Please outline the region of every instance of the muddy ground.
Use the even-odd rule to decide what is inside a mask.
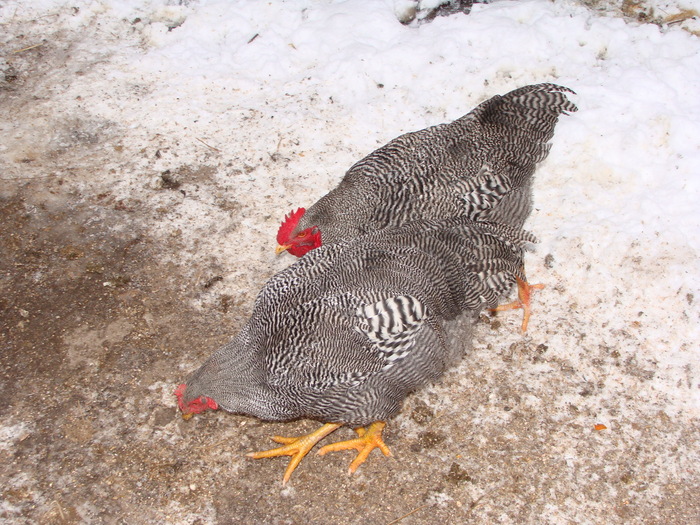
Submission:
[[[237,146],[225,151],[199,145],[199,154],[184,156],[182,142],[193,143],[190,132],[165,137],[152,128],[148,140],[132,141],[126,124],[103,121],[60,105],[75,83],[99,74],[110,56],[90,57],[81,33],[53,33],[41,46],[13,56],[0,91],[0,114],[15,138],[5,146],[0,184],[0,421],[0,522],[63,524],[76,523],[341,523],[590,523],[691,524],[700,522],[697,413],[667,410],[663,402],[648,396],[664,363],[635,359],[634,346],[644,344],[646,319],[641,315],[607,327],[603,319],[592,329],[585,308],[601,315],[615,306],[615,298],[603,297],[598,305],[578,305],[574,290],[558,285],[561,255],[535,252],[533,272],[550,285],[538,298],[538,312],[527,337],[518,334],[518,314],[482,315],[473,351],[438,384],[411,397],[384,435],[395,456],[386,459],[376,451],[353,477],[346,473],[352,454],[309,455],[285,487],[280,483],[286,459],[250,461],[243,454],[268,447],[271,434],[294,435],[314,429],[315,422],[269,423],[216,411],[184,422],[179,416],[172,393],[177,383],[244,324],[258,290],[269,276],[292,261],[274,257],[274,229],[290,205],[271,190],[252,195],[243,181],[263,171],[284,185],[299,175],[288,170],[295,137],[281,153],[276,138],[266,150],[246,151],[246,133],[255,134],[256,117],[240,115]],[[187,202],[207,202],[215,232],[185,221]],[[696,297],[682,293],[675,314],[682,328],[693,321]],[[690,366],[676,378],[680,397],[697,388],[697,371]],[[13,50],[30,44],[34,25],[14,28]],[[240,259],[223,256],[215,246],[236,241],[242,243]],[[123,193],[125,176],[138,181],[129,197]],[[351,436],[351,429],[340,429],[336,438]],[[260,225],[252,235],[246,224]],[[99,33],[105,41],[117,36]]]

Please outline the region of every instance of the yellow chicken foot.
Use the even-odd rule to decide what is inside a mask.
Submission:
[[[362,427],[355,429],[359,437],[351,440],[342,441],[324,446],[318,452],[319,455],[323,455],[329,452],[344,450],[354,449],[358,451],[358,455],[351,464],[349,468],[349,473],[354,473],[357,469],[367,458],[371,451],[375,448],[379,448],[386,457],[392,455],[388,447],[384,442],[382,438],[382,433],[386,425],[384,421],[376,421],[368,426],[366,429]]]
[[[294,438],[277,436],[272,437],[272,440],[285,446],[265,451],[249,453],[246,456],[256,459],[275,457],[288,455],[292,457],[288,465],[283,478],[283,485],[290,479],[292,473],[301,461],[306,455],[318,442],[341,426],[341,424],[327,423],[308,435]]]
[[[530,300],[531,294],[533,290],[540,290],[544,288],[545,284],[536,284],[532,285],[516,277],[518,288],[518,299],[510,303],[499,306],[490,310],[492,311],[503,311],[522,308],[524,310],[522,328],[522,332],[526,332],[531,314]]]

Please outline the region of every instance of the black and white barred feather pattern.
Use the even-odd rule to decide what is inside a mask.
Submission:
[[[385,353],[387,357],[385,368],[393,365],[393,361],[404,358],[414,345],[416,334],[421,327],[426,312],[423,304],[415,297],[408,295],[403,295],[383,299],[373,304],[359,306],[356,310],[358,324],[355,328],[358,332],[363,333],[374,346],[377,351]]]
[[[271,279],[257,297],[251,318],[236,338],[220,349],[186,381],[185,403],[203,395],[213,399],[224,409],[269,420],[285,420],[303,417],[358,426],[395,416],[408,393],[438,378],[470,345],[473,320],[482,308],[496,305],[498,299],[522,273],[522,248],[534,238],[518,228],[459,217],[441,221],[422,221],[391,228],[356,239],[320,247]]]
[[[315,225],[320,229],[323,244],[353,239],[364,234],[418,220],[431,220],[463,215],[475,220],[495,221],[521,227],[531,210],[531,182],[536,165],[548,155],[555,126],[560,115],[577,111],[577,107],[567,99],[566,93],[574,93],[570,89],[552,84],[539,84],[522,87],[502,96],[494,96],[458,120],[400,136],[353,165],[336,188],[307,209],[291,236]]]

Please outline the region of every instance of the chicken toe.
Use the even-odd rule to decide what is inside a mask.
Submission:
[[[544,288],[545,284],[536,284],[532,285],[523,280],[516,278],[518,287],[518,299],[510,303],[504,304],[490,310],[493,311],[503,311],[523,308],[523,312],[522,332],[526,332],[531,314],[530,298],[533,290],[540,290]]]
[[[290,479],[292,473],[306,455],[318,442],[341,426],[341,424],[329,423],[324,425],[315,431],[307,435],[294,438],[275,436],[271,439],[284,446],[265,451],[249,453],[246,456],[256,459],[275,457],[288,455],[292,457],[288,465],[283,478],[283,485]]]
[[[358,454],[349,467],[349,473],[354,473],[361,464],[365,461],[372,450],[378,447],[386,457],[392,455],[388,447],[384,442],[382,437],[382,433],[386,425],[384,421],[377,421],[364,428],[357,428],[358,438],[339,442],[327,445],[321,448],[317,454],[323,455],[329,452],[353,449],[357,450]]]

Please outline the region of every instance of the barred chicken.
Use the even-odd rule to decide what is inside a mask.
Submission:
[[[578,110],[566,95],[570,89],[552,84],[539,84],[522,87],[502,96],[494,96],[466,115],[453,122],[402,135],[365,157],[350,168],[338,186],[307,209],[301,208],[287,215],[277,234],[277,254],[285,250],[298,258],[321,245],[350,240],[362,235],[417,220],[440,219],[462,215],[474,220],[492,221],[517,227],[522,227],[532,208],[531,185],[536,165],[548,155],[555,126],[560,115]],[[518,282],[519,300],[497,309],[525,308],[522,330],[526,330],[530,312],[529,293],[543,285],[530,286],[523,280]]]
[[[221,409],[266,420],[284,421],[307,417],[324,423],[317,431],[299,438],[273,437],[282,446],[268,451],[249,454],[254,458],[292,456],[284,476],[285,484],[303,457],[322,439],[344,424],[357,428],[358,438],[321,447],[319,453],[350,449],[359,451],[349,470],[353,473],[375,447],[387,455],[391,454],[381,435],[387,421],[398,413],[407,394],[435,380],[471,346],[473,320],[483,308],[495,306],[500,296],[511,288],[516,279],[522,279],[522,248],[534,238],[518,227],[460,217],[437,221],[418,221],[319,247],[273,278],[261,289],[250,319],[238,335],[215,353],[175,391],[184,418],[209,410]]]

